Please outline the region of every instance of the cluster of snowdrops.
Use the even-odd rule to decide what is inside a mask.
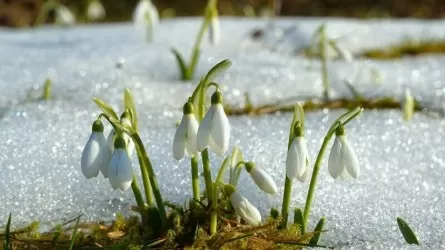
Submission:
[[[257,208],[242,195],[236,188],[242,169],[246,170],[259,188],[269,194],[277,194],[277,187],[274,180],[263,169],[252,162],[244,161],[242,154],[237,147],[224,159],[215,180],[211,172],[209,156],[209,149],[220,156],[224,156],[229,149],[230,133],[230,125],[223,106],[223,97],[218,84],[212,81],[218,73],[231,66],[230,60],[224,60],[211,69],[206,76],[202,78],[195,90],[183,106],[183,117],[175,133],[172,147],[174,159],[180,160],[186,157],[190,158],[193,196],[194,201],[206,202],[212,208],[210,218],[210,234],[216,233],[218,222],[218,202],[222,193],[228,197],[239,222],[243,221],[251,225],[261,225],[261,215]],[[143,214],[150,207],[157,207],[163,227],[167,226],[167,214],[164,201],[151,163],[138,132],[137,114],[131,92],[126,89],[124,95],[125,110],[119,118],[115,111],[105,102],[97,98],[93,99],[103,111],[92,125],[92,133],[83,151],[81,159],[81,169],[86,178],[98,177],[100,171],[104,177],[109,179],[112,188],[125,191],[131,187],[135,196],[143,222],[149,223]],[[304,111],[299,103],[295,109],[294,115],[290,128],[285,176],[286,182],[283,197],[282,218],[286,226],[288,215],[292,181],[296,179],[304,183],[312,176],[302,222],[303,230],[306,227],[317,178],[323,156],[331,137],[335,135],[335,140],[329,154],[328,169],[332,177],[338,179],[357,178],[359,174],[359,164],[356,154],[346,138],[344,126],[362,112],[361,107],[352,110],[339,117],[332,125],[327,133],[313,168],[312,169],[304,132]],[[136,148],[146,198],[145,202],[135,176],[130,157]],[[201,157],[206,191],[201,194],[198,164],[198,157]],[[106,140],[104,133],[104,128],[101,119],[106,119],[113,127]],[[224,183],[224,175],[227,168],[231,169],[229,183]],[[216,89],[211,96],[208,109],[207,90],[212,87]]]

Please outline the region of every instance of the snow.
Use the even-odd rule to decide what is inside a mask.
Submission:
[[[89,137],[91,125],[99,111],[91,99],[96,96],[110,103],[118,110],[122,110],[123,88],[130,88],[134,94],[140,118],[140,133],[153,163],[165,199],[182,204],[186,197],[192,197],[188,161],[175,162],[171,153],[176,121],[180,120],[182,107],[200,76],[222,59],[232,59],[233,67],[216,79],[223,87],[225,101],[234,106],[242,105],[244,92],[249,92],[254,105],[321,97],[321,86],[318,61],[310,69],[308,60],[296,54],[295,50],[307,43],[318,25],[326,21],[329,37],[340,37],[339,41],[356,53],[366,48],[385,46],[409,39],[444,38],[444,21],[398,20],[304,19],[278,19],[261,40],[250,40],[249,35],[253,29],[266,27],[264,21],[255,19],[223,18],[221,22],[221,45],[212,48],[206,40],[194,80],[187,83],[179,81],[179,72],[169,47],[174,46],[187,58],[200,23],[200,18],[164,20],[156,30],[154,43],[146,45],[143,34],[137,34],[132,24],[120,24],[97,26],[80,26],[66,29],[47,27],[30,30],[0,30],[0,53],[4,59],[0,61],[0,138],[4,139],[0,147],[0,217],[0,226],[4,226],[8,213],[13,213],[13,226],[36,220],[48,226],[71,219],[83,212],[83,220],[112,220],[118,210],[128,214],[131,205],[136,204],[130,190],[124,193],[112,191],[109,181],[101,177],[87,180],[83,177],[80,167],[81,152]],[[412,121],[404,122],[400,111],[365,111],[360,118],[347,126],[346,132],[358,155],[362,171],[358,180],[334,181],[327,172],[327,154],[324,159],[310,219],[312,229],[321,216],[327,216],[327,232],[322,239],[322,245],[360,249],[393,249],[408,248],[397,228],[396,216],[404,217],[417,233],[423,248],[437,249],[445,245],[442,210],[445,205],[445,168],[444,121],[431,113],[417,113]],[[277,183],[280,192],[274,197],[260,192],[246,173],[241,174],[239,190],[266,216],[271,206],[281,207],[287,140],[291,114],[279,114],[259,117],[229,117],[232,130],[231,145],[239,145],[247,160],[252,160],[269,172]],[[442,113],[445,89],[443,70],[445,58],[437,54],[389,61],[358,61],[368,66],[353,84],[366,97],[400,97],[404,86],[408,86],[417,100],[430,109]],[[312,163],[315,158],[328,127],[343,111],[322,110],[307,113],[306,134]],[[333,97],[350,97],[349,93],[340,80],[351,76],[356,66],[337,60],[330,64]],[[292,207],[304,205],[308,184],[295,183],[293,189]],[[36,100],[46,77],[52,78],[54,100],[47,102]],[[380,70],[382,81],[376,84],[369,75],[369,66]],[[222,158],[212,153],[212,168],[215,175]],[[280,35],[286,30],[295,30],[285,37]],[[122,68],[115,67],[118,62],[122,63]],[[298,23],[299,30],[291,28]]]

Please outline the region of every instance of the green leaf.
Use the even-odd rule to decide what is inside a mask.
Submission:
[[[191,80],[194,74],[196,66],[197,65],[200,54],[200,50],[199,47],[195,47],[193,50],[192,54],[192,58],[191,59],[190,64],[186,72],[186,76],[184,80]]]
[[[419,242],[416,236],[416,235],[405,220],[403,218],[399,217],[397,217],[397,223],[402,234],[405,240],[408,244],[415,244],[419,245]]]
[[[277,219],[279,215],[279,212],[276,208],[272,207],[270,211],[270,217],[274,219]]]
[[[326,218],[324,217],[323,216],[317,224],[314,230],[314,235],[311,239],[309,243],[309,245],[317,245],[320,238],[322,231],[323,233],[323,228],[326,221]]]
[[[231,61],[227,59],[225,59],[217,64],[213,67],[211,68],[207,74],[204,79],[204,82],[207,83],[211,82],[217,75],[226,70],[232,65]]]
[[[43,99],[46,100],[50,100],[52,97],[52,82],[48,77],[45,81],[44,85],[43,94]]]
[[[301,234],[305,234],[304,218],[302,210],[300,208],[296,208],[294,211],[294,219],[293,223],[300,226]]]
[[[174,48],[171,48],[172,53],[174,54],[177,61],[178,65],[180,69],[181,75],[182,80],[186,80],[188,79],[185,79],[187,74],[187,67],[185,62],[183,58],[179,52]]]
[[[76,224],[75,224],[73,233],[71,239],[69,250],[72,250],[74,246],[74,245],[77,235],[78,226],[81,216],[79,216],[76,221]]]
[[[5,232],[5,238],[4,242],[3,247],[4,250],[9,250],[10,244],[10,239],[11,235],[10,232],[11,222],[11,218],[12,216],[10,212],[8,219]]]
[[[244,158],[242,153],[238,145],[236,145],[233,150],[230,157],[230,166],[234,169],[239,162],[244,162]]]
[[[119,119],[116,113],[111,106],[100,99],[95,97],[94,96],[93,100],[105,114],[112,118],[119,120]]]
[[[132,120],[132,125],[137,132],[138,130],[138,119],[135,105],[133,97],[129,89],[125,88],[124,93],[124,100],[125,110],[129,110]]]

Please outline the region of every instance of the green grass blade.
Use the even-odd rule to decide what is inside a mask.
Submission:
[[[124,93],[124,100],[125,110],[129,110],[132,120],[132,125],[137,132],[138,130],[138,120],[134,99],[129,89],[125,88]]]
[[[183,58],[179,52],[175,48],[171,48],[172,53],[174,54],[177,62],[180,69],[181,75],[182,80],[186,80],[187,71],[187,67],[185,62]]]
[[[309,245],[317,245],[320,238],[321,234],[323,230],[324,225],[326,221],[326,218],[324,217],[323,216],[317,224],[314,230],[314,235],[311,239],[309,243]]]
[[[52,82],[49,78],[45,80],[43,92],[43,99],[46,100],[50,100],[52,97]]]
[[[80,215],[76,221],[76,224],[75,224],[73,233],[71,239],[70,246],[69,250],[72,250],[74,246],[75,241],[77,236],[77,232],[78,226],[80,219],[81,216]]]
[[[10,212],[8,219],[5,232],[5,238],[4,242],[3,247],[4,250],[9,250],[10,242],[11,234],[10,236],[11,219],[11,214]]]
[[[405,220],[403,218],[399,217],[397,217],[397,223],[402,234],[405,240],[408,244],[415,244],[419,245],[419,242],[416,235]]]
[[[105,114],[117,120],[119,120],[119,118],[116,113],[110,105],[98,98],[94,97],[93,100]]]

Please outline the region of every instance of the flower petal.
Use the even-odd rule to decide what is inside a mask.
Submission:
[[[351,177],[356,178],[359,176],[360,172],[359,162],[357,156],[355,152],[346,139],[345,140],[343,144],[342,157],[346,169],[348,173]]]
[[[222,156],[228,149],[229,142],[230,136],[230,126],[228,120],[228,119],[221,104],[213,104],[214,109],[213,120],[212,118],[211,136],[214,142],[221,150],[220,152],[215,152]]]
[[[81,168],[82,172],[87,179],[89,179],[98,175],[100,168],[102,165],[102,160],[100,157],[101,146],[98,138],[98,134],[100,133],[94,132],[90,135],[90,137],[82,153],[81,160]]]
[[[191,157],[193,157],[198,154],[197,145],[197,133],[199,125],[196,119],[195,115],[191,114],[188,115],[188,125],[186,137],[186,143],[185,147],[186,149],[186,153]]]
[[[209,141],[212,127],[212,123],[214,111],[214,107],[212,105],[201,122],[198,129],[197,136],[197,150],[200,152],[204,150],[209,144]]]
[[[289,179],[292,180],[298,176],[298,158],[299,160],[297,149],[297,142],[295,138],[294,138],[290,148],[289,149],[287,153],[286,160],[286,174]]]
[[[230,197],[231,202],[234,208],[236,213],[245,221],[250,225],[259,225],[261,222],[261,216],[259,212],[256,207],[255,207],[245,198],[237,191],[235,191]]]
[[[298,153],[298,166],[297,170],[298,176],[301,176],[306,172],[307,166],[308,153],[306,139],[303,137],[297,137],[296,140],[296,149]]]
[[[121,148],[117,148],[113,154],[109,166],[109,177],[110,183],[114,190],[118,188],[125,192],[131,185],[133,178],[133,172],[132,165],[127,152]]]
[[[342,145],[340,140],[337,136],[331,149],[329,156],[328,165],[328,169],[331,176],[335,179],[339,177],[342,173],[344,169],[344,166],[342,160],[341,162],[341,157]]]
[[[187,128],[187,121],[185,117],[186,116],[184,116],[176,130],[173,142],[173,154],[174,158],[178,161],[182,159],[184,157],[186,140]]]
[[[275,182],[271,177],[270,175],[265,172],[265,171],[258,167],[254,167],[249,173],[255,183],[260,189],[269,194],[276,194],[277,192],[277,187]]]
[[[114,149],[114,142],[115,138],[116,138],[114,129],[112,129],[109,134],[107,138],[107,143],[109,147],[111,150],[112,152]]]

